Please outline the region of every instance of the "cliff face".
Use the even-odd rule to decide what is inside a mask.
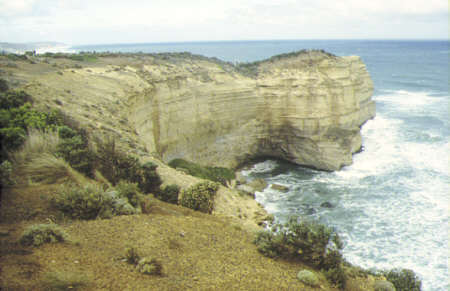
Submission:
[[[233,167],[253,157],[264,156],[278,157],[295,163],[325,170],[335,170],[352,163],[352,154],[361,148],[360,126],[375,115],[375,104],[371,99],[373,85],[365,66],[359,57],[335,57],[319,51],[311,51],[262,62],[255,66],[257,77],[250,78],[222,67],[218,64],[204,60],[173,65],[144,64],[137,73],[147,84],[143,90],[129,98],[131,111],[129,118],[150,152],[154,152],[163,160],[167,162],[175,158],[182,158],[206,165]]]

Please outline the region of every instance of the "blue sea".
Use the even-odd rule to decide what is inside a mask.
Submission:
[[[374,99],[377,105],[377,116],[362,127],[364,151],[354,155],[354,164],[336,172],[323,172],[304,168],[280,161],[270,160],[255,164],[244,172],[250,178],[263,178],[270,182],[289,186],[287,194],[268,189],[256,193],[256,199],[281,222],[291,215],[302,215],[317,219],[335,227],[345,240],[344,256],[350,262],[363,267],[380,269],[407,268],[414,270],[423,281],[423,290],[449,290],[448,256],[449,252],[449,136],[449,41],[341,40],[292,40],[278,41],[239,41],[109,45],[74,47],[77,51],[146,52],[176,52],[187,51],[232,62],[246,62],[264,59],[274,55],[304,49],[323,49],[336,55],[359,55],[366,64],[374,83]],[[333,207],[323,207],[326,201]]]

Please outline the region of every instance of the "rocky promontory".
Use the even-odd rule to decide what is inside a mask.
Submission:
[[[130,98],[131,108],[130,120],[150,151],[155,152],[165,163],[178,157],[207,165],[234,167],[254,157],[276,157],[298,164],[325,170],[336,170],[352,163],[352,154],[361,148],[360,126],[375,115],[375,104],[371,99],[373,85],[365,66],[359,57],[337,57],[321,51],[305,51],[275,57],[248,67],[252,75],[226,70],[218,64],[206,61],[188,62],[172,67],[159,64],[143,64],[137,75],[145,82],[145,88]]]
[[[180,158],[209,166],[236,167],[252,158],[267,157],[279,158],[298,164],[325,170],[337,170],[352,163],[352,154],[361,148],[360,126],[375,115],[375,103],[371,100],[373,85],[366,67],[359,57],[338,57],[322,51],[303,51],[274,57],[257,63],[234,65],[214,59],[183,53],[161,54],[112,54],[97,58],[94,62],[77,62],[64,59],[55,63],[45,61],[21,69],[18,77],[26,82],[25,89],[33,95],[40,95],[38,100],[46,100],[47,106],[58,107],[70,115],[76,115],[76,120],[84,120],[87,127],[106,130],[135,145],[140,144],[157,158],[165,162]],[[19,76],[25,72],[30,72],[39,71],[37,75]]]

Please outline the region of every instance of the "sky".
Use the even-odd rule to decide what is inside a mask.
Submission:
[[[0,42],[32,42],[55,41],[72,45],[93,44],[167,42],[237,40],[315,39],[449,39],[448,0],[276,0],[108,0],[0,0]]]

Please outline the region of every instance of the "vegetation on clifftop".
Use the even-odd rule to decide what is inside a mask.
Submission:
[[[200,178],[209,180],[221,183],[222,185],[226,185],[227,182],[229,182],[235,178],[235,173],[231,170],[226,168],[220,167],[216,167],[202,166],[193,162],[188,161],[181,159],[175,159],[171,161],[170,160],[169,164],[172,168],[181,170],[186,171],[187,174]]]
[[[272,225],[271,230],[260,231],[256,236],[255,243],[258,247],[258,251],[269,257],[279,257],[289,259],[299,260],[307,264],[323,269],[326,276],[331,282],[343,289],[345,288],[346,278],[343,268],[342,250],[343,246],[338,234],[332,229],[322,224],[313,221],[301,220],[297,217],[291,217],[287,223],[283,225],[279,224]]]

